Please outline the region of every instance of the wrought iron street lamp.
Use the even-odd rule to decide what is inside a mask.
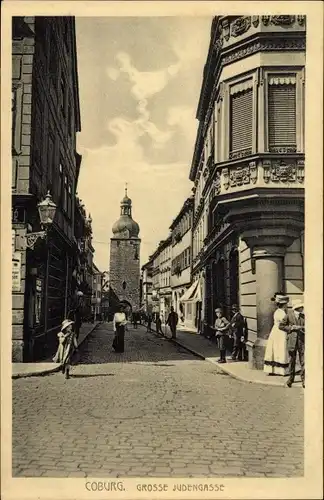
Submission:
[[[27,233],[26,238],[26,242],[27,248],[34,249],[35,244],[39,238],[41,239],[45,239],[47,235],[49,229],[53,223],[57,207],[53,200],[49,190],[44,200],[40,202],[37,206],[39,214],[42,231],[36,232]]]

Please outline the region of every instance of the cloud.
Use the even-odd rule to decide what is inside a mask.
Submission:
[[[118,78],[120,74],[120,73],[117,69],[112,67],[108,67],[106,71],[108,76],[111,80],[116,81]]]
[[[141,260],[142,264],[147,260],[159,241],[167,236],[169,226],[184,200],[190,194],[191,184],[188,178],[188,167],[184,162],[152,164],[145,160],[142,147],[138,143],[138,130],[134,127],[134,123],[119,117],[110,122],[111,130],[116,139],[116,144],[95,149],[79,147],[82,159],[78,189],[79,196],[86,202],[87,211],[90,211],[93,220],[94,246],[96,248],[95,261],[101,268],[106,269],[109,264],[109,243],[112,235],[111,230],[113,223],[118,219],[120,212],[120,202],[124,193],[125,182],[128,182],[128,193],[133,202],[133,218],[140,224],[140,236],[142,240]]]
[[[132,63],[129,54],[122,52],[118,52],[115,58],[119,69],[108,67],[106,71],[109,78],[116,82],[121,73],[125,73],[132,84],[130,92],[138,103],[137,108],[139,115],[138,119],[134,123],[134,128],[138,130],[138,136],[146,134],[150,137],[155,148],[162,148],[170,140],[173,135],[171,131],[164,131],[159,129],[150,119],[150,114],[148,110],[148,99],[163,90],[171,79],[179,72],[180,64],[174,64],[158,71],[148,71],[140,72]]]
[[[194,118],[195,118],[195,109],[192,107],[178,105],[180,106],[173,106],[168,109],[167,116],[167,124],[174,127],[178,127],[186,137],[189,142],[193,144],[196,136],[197,130],[197,123]]]

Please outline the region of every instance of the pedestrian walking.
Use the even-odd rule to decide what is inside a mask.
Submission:
[[[247,360],[247,356],[245,342],[245,320],[241,313],[237,304],[233,304],[232,307],[232,313],[233,315],[230,322],[231,326],[231,329],[233,337],[233,343],[232,360],[237,361]]]
[[[151,315],[148,315],[147,320],[147,332],[151,332],[151,326],[152,320]]]
[[[219,363],[226,363],[226,349],[228,348],[228,344],[230,324],[223,314],[222,308],[216,308],[215,312],[216,314],[216,318],[214,327],[215,331],[215,335],[219,342],[220,356]]]
[[[172,305],[171,308],[171,312],[170,312],[166,323],[170,328],[172,336],[172,340],[176,338],[176,330],[178,322],[178,314],[174,311],[174,307]]]
[[[132,321],[134,329],[137,329],[137,319],[138,321],[137,313],[135,312],[133,312],[132,317]]]
[[[292,303],[292,311],[288,311],[284,318],[279,323],[279,329],[287,333],[287,345],[289,357],[289,366],[288,368],[289,378],[287,382],[287,387],[291,387],[295,379],[295,374],[297,354],[298,352],[301,369],[301,377],[303,389],[305,386],[305,367],[304,363],[305,341],[305,327],[304,306],[302,300],[294,300]]]
[[[78,347],[75,330],[71,326],[75,323],[71,320],[65,319],[62,323],[61,329],[57,336],[59,340],[59,344],[58,349],[53,359],[54,362],[58,362],[62,364],[62,373],[65,374],[65,378],[69,380],[70,374],[70,369],[71,365],[72,357],[75,351]]]
[[[270,375],[276,375],[283,376],[287,375],[289,366],[288,360],[287,341],[287,336],[280,326],[287,315],[287,305],[289,301],[289,297],[279,292],[275,294],[271,300],[274,301],[277,307],[273,317],[273,326],[267,341],[264,360],[264,372]]]
[[[122,353],[124,352],[124,344],[125,328],[127,324],[127,319],[122,305],[118,305],[118,311],[114,314],[113,323],[113,327],[115,335],[112,346],[115,352]]]
[[[159,315],[156,315],[156,333],[163,335],[164,335],[164,334],[162,330],[162,323]]]

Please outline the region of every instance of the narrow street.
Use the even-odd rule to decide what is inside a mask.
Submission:
[[[216,366],[197,358],[169,341],[148,333],[141,326],[136,330],[130,328],[125,337],[125,354],[115,354],[111,348],[113,334],[111,324],[104,323],[90,335],[81,348],[79,364],[73,368],[71,380],[66,380],[60,372],[45,376],[13,380],[13,477],[114,477],[149,476],[153,477],[244,476],[256,477],[303,476],[303,392],[283,388],[244,383],[218,372]]]

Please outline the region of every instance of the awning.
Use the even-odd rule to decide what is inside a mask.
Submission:
[[[180,302],[194,302],[201,301],[201,290],[200,281],[196,280],[189,288],[180,299]]]

